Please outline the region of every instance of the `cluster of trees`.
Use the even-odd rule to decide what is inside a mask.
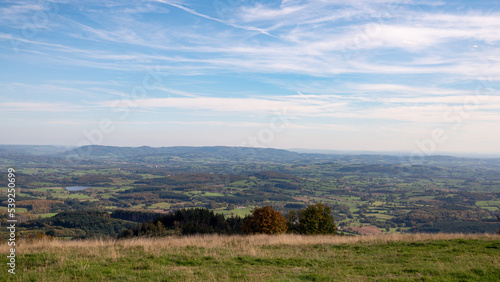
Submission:
[[[226,218],[222,215],[204,208],[186,209],[182,209],[170,214],[156,216],[153,220],[146,221],[123,231],[118,238],[127,238],[139,236],[143,236],[154,237],[172,235],[211,234],[279,234],[287,232],[291,233],[312,235],[323,234],[328,234],[332,235],[336,234],[336,227],[334,218],[330,207],[320,203],[319,204],[311,205],[299,211],[291,211],[285,216],[280,212],[275,210],[270,206],[255,208],[250,215],[244,218],[237,216]],[[151,219],[152,214],[139,212],[125,211],[117,211],[110,216],[128,220]]]
[[[167,177],[159,177],[155,178],[138,180],[133,184],[157,185],[176,186],[180,186],[198,184],[216,184],[228,182],[232,182],[245,179],[247,178],[245,176],[237,175],[225,175],[221,174],[201,173],[185,173],[181,174],[172,175]]]
[[[480,222],[492,217],[491,216],[490,212],[477,207],[470,207],[463,205],[444,205],[440,206],[430,206],[417,208],[406,214],[402,214],[391,219],[391,221],[399,225],[404,223],[404,226],[411,227],[418,227],[436,222],[448,222],[471,221],[476,221]],[[464,232],[465,230],[456,229],[452,232]]]
[[[190,173],[174,174],[167,176],[163,173],[158,177],[135,180],[132,184],[133,188],[118,192],[107,199],[112,202],[109,205],[125,208],[140,204],[150,205],[161,202],[177,203],[179,206],[175,206],[171,209],[181,208],[187,202],[191,202],[188,206],[192,206],[200,202],[207,203],[203,206],[212,209],[230,205],[252,205],[268,201],[289,203],[296,201],[287,190],[300,190],[300,178],[284,173],[264,171],[251,176],[245,175],[231,175],[200,173]],[[241,180],[245,180],[253,189],[243,190],[233,193],[232,188],[220,188],[225,184]],[[224,195],[205,196],[202,194],[189,194],[190,191],[206,191],[223,193]]]
[[[21,200],[17,202],[17,206],[27,208],[29,212],[36,213],[50,213],[55,212],[55,213],[67,210],[90,210],[99,209],[99,203],[91,201],[81,201],[77,199],[72,199],[68,198],[63,201],[59,200],[48,199],[26,200]],[[20,197],[16,197],[16,199]]]
[[[155,220],[158,216],[158,213],[152,212],[147,212],[128,210],[117,209],[112,212],[110,216],[113,218],[142,223],[143,222],[147,222]]]
[[[255,173],[254,176],[260,179],[268,180],[273,179],[283,179],[287,180],[300,181],[300,178],[290,174],[273,171],[265,171],[263,172]]]
[[[70,178],[72,179],[64,179],[68,182],[65,183],[69,185],[71,184],[86,185],[95,185],[99,184],[112,182],[112,180],[109,176],[98,174],[83,174],[85,175],[74,176]]]
[[[26,229],[43,231],[48,235],[62,237],[86,238],[97,237],[116,237],[122,230],[127,229],[135,225],[134,223],[112,217],[109,213],[102,211],[64,211],[52,217],[28,221],[20,224],[19,226]]]
[[[122,238],[126,238],[140,236],[154,237],[170,235],[214,234],[239,234],[240,232],[243,219],[237,216],[233,217],[225,218],[223,214],[217,214],[205,208],[197,208],[193,209],[182,209],[170,214],[158,215],[152,220],[148,222],[141,223],[124,231],[117,237]],[[137,214],[133,215],[134,212],[124,212],[120,213],[120,218],[141,218],[140,212],[136,212]],[[142,218],[146,218],[150,215],[144,214]]]
[[[244,204],[242,205],[248,204],[254,202],[258,203],[259,202],[268,201],[266,200],[280,202],[280,201],[285,202],[294,201],[294,199],[288,196],[282,195],[263,194],[259,195],[254,195],[248,194],[242,195],[237,193],[232,196],[210,196],[205,199],[212,200],[219,202],[223,202],[231,204]]]
[[[331,207],[328,206],[321,203],[316,204],[308,206],[308,207],[298,211],[290,211],[287,216],[288,224],[289,228],[293,233],[297,233],[310,235],[314,235],[321,234],[326,235],[330,234],[332,235],[336,234],[336,229],[337,229]]]
[[[410,230],[410,232],[421,233],[453,233],[458,231],[462,233],[496,233],[500,225],[495,219],[486,219],[482,221],[444,221],[430,222],[414,226]]]

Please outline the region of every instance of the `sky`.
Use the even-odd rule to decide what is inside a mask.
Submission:
[[[223,0],[87,1],[0,1],[0,144],[152,146],[233,146],[368,151],[401,151],[424,155],[446,153],[500,153],[500,6],[498,1],[365,0],[287,0],[279,1]]]

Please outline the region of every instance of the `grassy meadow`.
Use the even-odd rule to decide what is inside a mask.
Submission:
[[[426,234],[392,234],[388,235],[347,237],[341,236],[264,235],[246,236],[199,236],[152,239],[62,241],[58,240],[21,241],[17,248],[16,275],[7,274],[7,263],[8,245],[3,241],[0,247],[1,261],[5,272],[0,277],[0,281],[224,281],[233,280],[256,281],[367,281],[373,280],[392,281],[430,280],[437,281],[497,281],[500,276],[500,235]]]

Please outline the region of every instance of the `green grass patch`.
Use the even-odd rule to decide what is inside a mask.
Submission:
[[[476,202],[476,206],[484,207],[491,206],[500,206],[500,201],[496,200],[498,201],[493,200],[491,201],[478,201]]]
[[[151,208],[160,209],[169,209],[172,204],[173,203],[160,202],[162,203],[156,203],[152,205],[151,204]]]
[[[68,198],[75,199],[94,199],[94,198],[87,195],[82,194],[78,193],[69,193],[71,194],[65,196]]]
[[[379,219],[383,219],[385,220],[394,218],[393,217],[393,216],[385,214],[380,213],[377,213],[373,214],[369,214],[367,215],[374,216]]]
[[[239,236],[231,238],[221,238],[222,243],[212,244],[201,237],[191,239],[192,243],[186,245],[150,244],[145,240],[138,244],[126,245],[119,243],[84,243],[71,247],[71,242],[65,247],[47,245],[42,248],[28,248],[17,254],[16,275],[2,275],[2,281],[68,281],[72,280],[99,281],[226,281],[231,280],[254,281],[414,281],[496,281],[500,275],[500,239],[471,239],[408,240],[380,242],[376,238],[372,241],[344,244],[334,243],[282,244],[266,244],[266,237],[260,244],[250,243],[251,239]],[[3,248],[0,263],[6,264],[6,248]]]
[[[249,212],[255,208],[252,207],[247,207],[239,209],[238,208],[230,210],[223,209],[217,210],[215,211],[218,212],[222,212],[227,215],[231,215],[232,214],[237,215],[241,217],[243,217],[250,214],[252,212]]]
[[[221,193],[211,192],[206,192],[202,195],[205,196],[225,196],[225,195]]]
[[[27,208],[16,207],[15,209],[16,213],[23,213],[28,211]],[[4,206],[0,206],[0,209],[3,210],[7,211],[8,209],[8,207]]]
[[[37,216],[41,216],[43,218],[51,217],[57,214],[58,213],[46,213],[42,214],[37,214]]]

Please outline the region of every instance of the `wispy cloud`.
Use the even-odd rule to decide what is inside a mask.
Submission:
[[[343,102],[337,103],[321,101],[317,103],[304,104],[302,101],[291,101],[293,100],[284,101],[269,99],[239,98],[200,97],[197,98],[154,98],[130,101],[130,102],[125,101],[121,103],[117,101],[103,102],[100,103],[101,106],[107,106],[112,104],[126,106],[129,104],[135,104],[139,107],[148,108],[178,108],[190,110],[207,110],[221,112],[260,113],[264,113],[268,114],[277,113],[284,111],[291,114],[305,114],[303,113],[313,114],[323,112],[325,108],[331,110],[347,105]]]
[[[368,84],[359,83],[355,84],[349,84],[349,90],[355,92],[360,91],[366,93],[394,93],[400,96],[417,95],[421,96],[448,95],[464,95],[471,94],[471,90],[462,90],[452,89],[433,87],[426,87],[396,84]]]
[[[240,25],[233,23],[229,21],[226,21],[206,15],[198,12],[193,9],[184,6],[176,3],[173,1],[159,0],[155,0],[158,2],[178,8],[193,15],[221,23],[235,28],[242,29],[249,31],[256,31],[266,35],[273,36],[270,34],[265,30],[257,27]]]
[[[462,122],[472,124],[478,129],[468,131],[478,135],[480,129],[494,131],[499,120],[500,42],[500,12],[497,7],[486,8],[472,1],[462,3],[459,11],[453,1],[403,0],[360,0],[354,1],[322,0],[246,1],[224,1],[226,8],[217,10],[213,1],[183,0],[124,1],[106,0],[102,1],[65,1],[56,12],[48,3],[7,1],[0,5],[0,62],[6,71],[0,80],[0,107],[3,117],[13,113],[41,116],[39,122],[73,128],[75,132],[100,118],[117,118],[110,104],[116,101],[133,103],[129,110],[135,113],[133,120],[116,122],[125,129],[147,124],[169,127],[176,125],[211,126],[227,136],[239,127],[250,131],[266,125],[265,118],[285,109],[288,117],[297,121],[286,128],[297,141],[302,133],[327,139],[335,132],[346,132],[345,145],[375,138],[381,145],[389,138],[417,136],[437,126],[448,127],[454,124],[444,117],[450,111],[455,114],[473,101],[477,101],[472,110],[467,110]],[[31,33],[23,27],[44,12],[50,19]],[[69,116],[82,114],[72,119],[58,121],[48,117],[51,112]],[[151,81],[151,69],[162,81],[153,87],[143,81]],[[132,99],[132,91],[144,91],[144,99]],[[362,137],[363,132],[370,132],[373,138]]]
[[[23,24],[29,23],[30,16],[37,12],[43,11],[47,9],[41,2],[35,3],[24,3],[11,3],[4,6],[0,7],[0,23],[4,26],[9,26],[13,27],[22,28]]]
[[[57,103],[30,102],[14,102],[10,103],[0,103],[0,109],[4,112],[72,112],[84,110],[81,107],[69,104]]]
[[[478,12],[460,15],[424,13],[408,10],[405,3],[401,4],[403,8],[397,12],[408,11],[404,18],[400,18],[398,14],[392,13],[390,21],[365,9],[355,9],[351,6],[343,7],[346,11],[351,11],[358,16],[345,11],[346,17],[352,17],[350,24],[341,26],[311,23],[307,19],[318,19],[316,11],[330,5],[339,5],[339,2],[322,2],[318,5],[309,2],[296,6],[287,6],[283,8],[269,8],[263,5],[238,7],[242,20],[246,17],[253,17],[279,14],[290,21],[291,28],[275,30],[281,40],[244,40],[225,30],[218,31],[218,40],[211,40],[197,32],[192,34],[187,29],[183,35],[171,32],[169,40],[164,35],[158,36],[157,27],[151,26],[152,33],[143,31],[148,25],[140,22],[141,30],[133,30],[134,22],[118,28],[97,28],[68,19],[68,23],[81,30],[86,36],[77,35],[80,40],[105,41],[153,49],[154,53],[147,54],[142,50],[134,52],[126,51],[104,51],[97,49],[79,48],[62,44],[42,42],[19,37],[13,39],[29,44],[35,44],[58,53],[79,54],[80,58],[73,58],[67,62],[84,66],[122,70],[138,67],[138,63],[149,64],[154,63],[172,66],[177,63],[189,63],[184,69],[196,69],[206,73],[215,70],[234,70],[250,72],[266,72],[270,73],[283,72],[322,76],[328,76],[344,73],[405,73],[410,74],[435,73],[451,74],[470,79],[477,79],[475,69],[484,69],[484,64],[477,61],[485,49],[494,51],[489,45],[500,40],[497,30],[500,28],[498,21],[499,14],[482,14]],[[175,2],[159,1],[165,4],[210,20],[228,23],[238,22],[236,17],[225,21],[205,15]],[[393,48],[400,49],[400,54],[389,59],[378,56],[370,56],[370,50],[389,50]],[[461,56],[450,56],[449,45],[472,40],[478,41],[465,48],[459,48],[455,52]],[[309,9],[314,11],[302,21],[293,15]],[[484,72],[495,73],[500,67],[497,62]],[[354,20],[376,20],[368,24]],[[475,51],[473,47],[483,44],[482,49]],[[432,54],[433,60],[420,60]],[[269,16],[269,20],[275,25],[277,20]],[[392,1],[377,2],[378,6]],[[7,39],[13,36],[2,34],[3,38]],[[406,52],[414,58],[408,60]],[[330,19],[335,23],[341,19]],[[285,24],[279,19],[279,25]],[[228,25],[237,29],[241,27]]]

